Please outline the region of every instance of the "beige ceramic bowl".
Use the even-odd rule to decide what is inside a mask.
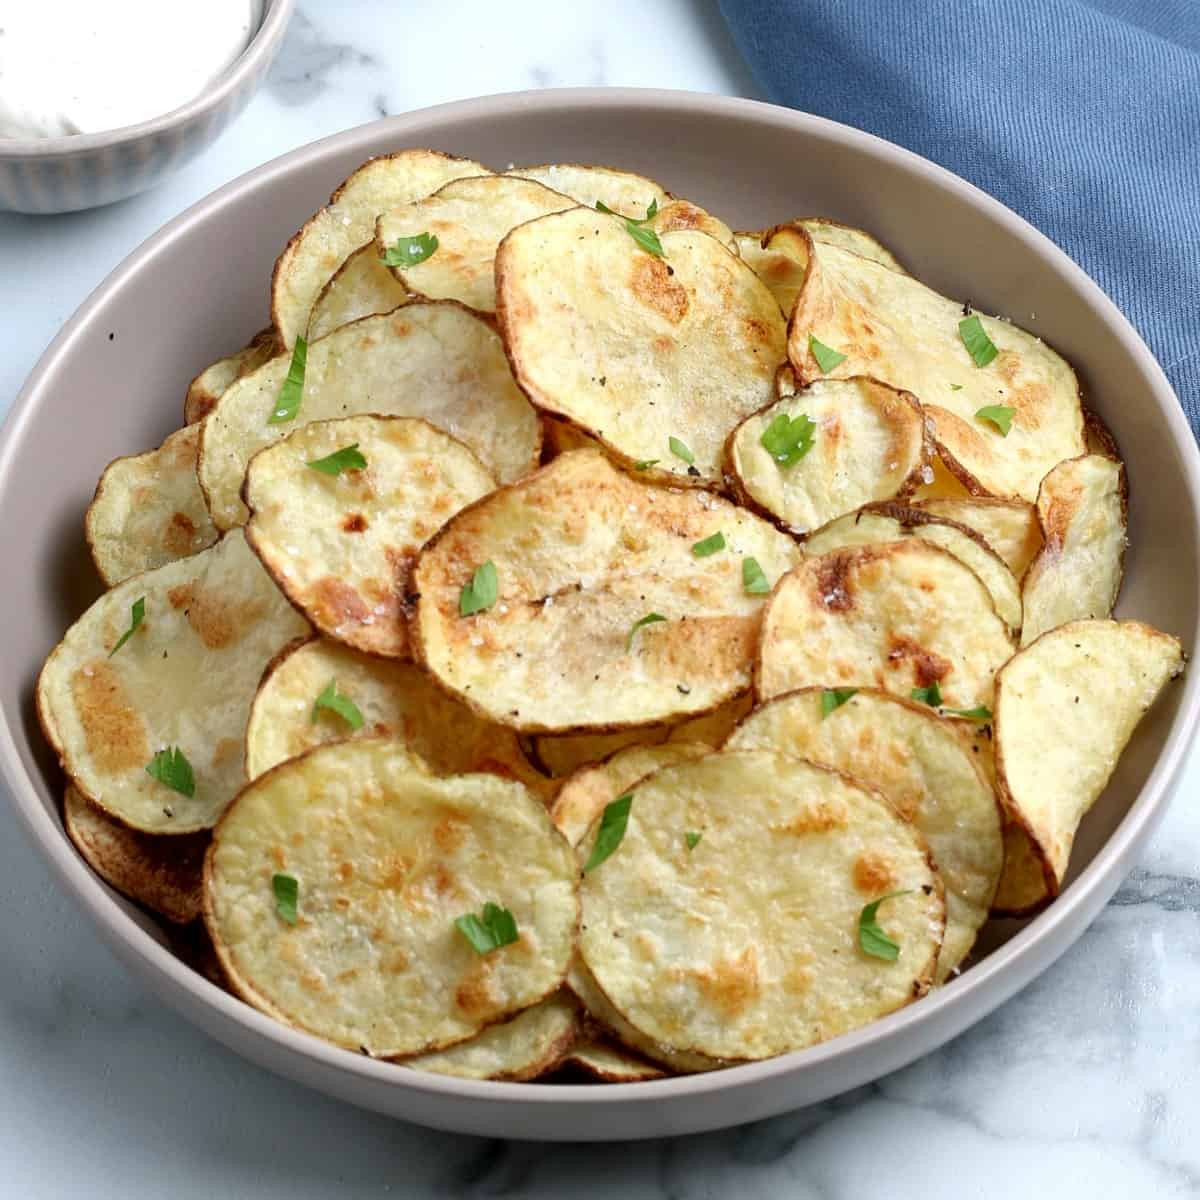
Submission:
[[[355,1103],[413,1121],[474,1134],[545,1139],[617,1139],[679,1134],[735,1124],[810,1103],[881,1076],[952,1038],[1032,980],[1076,939],[1121,883],[1166,804],[1197,720],[1199,672],[1175,686],[1139,730],[1106,794],[1083,824],[1066,893],[1041,917],[993,931],[981,959],[948,987],[867,1028],[803,1052],[722,1072],[637,1085],[579,1086],[468,1082],[423,1075],[340,1050],[278,1024],[210,985],[169,954],[154,923],[104,887],[78,859],[62,832],[57,810],[62,781],[38,731],[32,700],[35,677],[46,652],[97,589],[83,540],[82,517],[99,471],[113,457],[153,445],[179,422],[184,386],[199,368],[262,325],[272,259],[339,180],[369,155],[410,145],[438,147],[494,164],[572,160],[613,163],[646,173],[746,229],[802,214],[823,213],[872,230],[936,287],[1034,328],[1078,365],[1089,400],[1114,430],[1128,464],[1132,488],[1131,544],[1121,608],[1196,643],[1200,460],[1177,400],[1143,343],[1101,291],[1052,244],[996,201],[933,165],[863,133],[795,112],[741,100],[654,91],[582,90],[518,94],[448,105],[352,130],[281,158],[230,184],[168,225],[121,265],[70,320],[45,354],[13,407],[0,443],[0,554],[5,581],[0,647],[5,683],[0,721],[0,768],[37,849],[122,961],[161,998],[218,1039],[261,1065]]]

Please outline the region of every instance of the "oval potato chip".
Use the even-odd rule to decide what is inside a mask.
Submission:
[[[170,434],[157,449],[115,460],[103,471],[85,518],[86,539],[96,568],[106,587],[112,587],[129,577],[191,555],[212,545],[219,536],[210,518],[196,475],[199,438],[199,426],[191,425]]]
[[[916,689],[939,685],[944,706],[954,708],[992,707],[993,676],[1014,651],[1010,634],[979,577],[948,552],[921,539],[851,547],[807,559],[779,582],[765,610],[756,673],[756,693],[761,701],[805,686],[873,686],[907,698]]]
[[[288,1024],[376,1057],[404,1057],[450,1047],[542,1000],[560,987],[573,951],[578,914],[575,855],[538,800],[519,784],[489,774],[436,778],[394,740],[369,738],[325,745],[274,768],[245,787],[217,827],[205,867],[205,919],[230,982],[244,999]],[[491,903],[510,911],[518,940],[483,954],[476,951],[455,922]],[[277,907],[273,881],[280,873],[296,880],[295,922]]]
[[[572,199],[593,210],[601,202],[615,212],[636,219],[643,219],[652,202],[660,208],[668,203],[670,196],[661,186],[647,177],[605,166],[567,163],[514,167],[505,174],[537,182]]]
[[[419,596],[412,631],[415,653],[440,683],[491,720],[531,732],[603,731],[706,712],[747,689],[762,601],[743,590],[743,559],[753,555],[769,578],[775,578],[800,556],[795,543],[768,523],[713,495],[650,486],[620,472],[598,451],[579,451],[561,456],[525,480],[498,491],[454,517],[421,553],[414,577]],[[460,616],[464,590],[485,563],[493,564],[497,589],[490,608]],[[722,549],[706,541],[720,533]]]
[[[203,425],[198,473],[215,526],[224,530],[244,523],[248,515],[239,493],[252,455],[310,422],[367,413],[422,418],[466,444],[501,482],[519,478],[537,465],[542,434],[536,414],[513,382],[499,338],[485,321],[452,302],[411,303],[395,313],[367,317],[339,329],[309,346],[301,403],[295,421],[268,424],[290,367],[290,355],[279,356],[229,389]]]
[[[349,256],[324,286],[314,302],[308,324],[307,340],[314,341],[342,326],[369,315],[379,315],[391,312],[407,303],[410,298],[407,291],[382,261],[373,239]]]
[[[896,1010],[929,989],[936,965],[945,913],[941,884],[921,835],[878,795],[845,776],[788,755],[759,751],[724,751],[660,770],[636,786],[624,838],[614,852],[582,879],[580,952],[597,983],[616,1009],[636,1028],[666,1046],[732,1060],[759,1059],[814,1045]],[[899,952],[894,962],[871,957],[859,945],[859,921],[865,905],[886,896],[877,921]],[[690,830],[702,832],[702,840],[689,850],[684,836]],[[592,837],[579,848],[585,859]]]
[[[990,498],[933,498],[909,502],[912,507],[966,527],[978,533],[1005,562],[1016,579],[1020,581],[1042,545],[1043,538],[1034,507],[1025,501]]]
[[[785,355],[783,322],[772,296],[748,267],[711,237],[691,231],[666,232],[659,239],[665,258],[641,248],[622,219],[579,208],[545,217],[514,229],[503,241],[496,257],[497,316],[516,379],[537,407],[567,417],[593,435],[626,464],[654,462],[653,475],[719,483],[723,442],[734,424],[772,399],[774,370]]]
[[[233,797],[243,778],[243,736],[247,714],[263,670],[281,646],[310,631],[307,622],[295,613],[246,545],[241,531],[234,531],[208,550],[129,579],[103,595],[72,625],[47,660],[38,681],[37,706],[44,731],[68,775],[85,797],[130,827],[152,833],[188,833],[211,827]],[[146,770],[159,751],[181,749],[195,778],[193,795],[171,788]],[[132,606],[141,599],[145,618],[124,646],[114,649],[131,624]]]
[[[184,413],[185,424],[192,424],[202,419],[214,406],[230,385],[238,379],[256,369],[280,351],[273,326],[256,333],[245,347],[207,367],[192,380],[185,396]]]
[[[643,223],[660,235],[677,230],[693,230],[704,233],[718,241],[734,254],[740,256],[738,244],[733,233],[725,223],[700,207],[688,201],[675,199],[660,207],[655,214]]]
[[[567,1055],[564,1064],[578,1069],[602,1082],[617,1083],[641,1082],[664,1077],[663,1069],[644,1060],[604,1037],[592,1037],[575,1045]]]

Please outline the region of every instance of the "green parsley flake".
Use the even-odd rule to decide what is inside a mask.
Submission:
[[[771,590],[771,585],[756,558],[749,556],[743,559],[742,568],[743,586],[745,593],[752,595],[761,595],[768,594]]]
[[[631,652],[634,642],[635,636],[639,629],[650,624],[666,621],[666,617],[657,613],[651,612],[642,617],[634,623],[627,638],[626,653]]]
[[[489,901],[484,904],[481,916],[477,916],[473,913],[464,914],[455,920],[454,924],[478,954],[484,955],[517,941],[519,936],[515,919],[509,910]]]
[[[693,465],[695,460],[692,452],[686,444],[674,436],[669,436],[668,443],[671,453],[684,462],[689,465]]]
[[[145,615],[145,596],[137,599],[131,607],[131,619],[129,627],[121,636],[109,653],[109,659],[118,652],[133,635],[142,623]]]
[[[272,876],[272,888],[275,900],[277,915],[289,925],[296,925],[298,921],[298,908],[299,886],[297,879],[289,874],[277,873]]]
[[[693,544],[691,548],[693,555],[698,558],[708,557],[724,549],[726,545],[723,533],[719,531]]]
[[[195,782],[193,769],[180,747],[172,747],[157,752],[145,769],[151,777],[176,792],[190,798],[195,796]]]
[[[364,724],[364,719],[359,709],[347,696],[338,693],[336,679],[332,679],[315,700],[312,712],[312,723],[317,723],[321,709],[328,709],[340,717],[354,730],[360,730]]]
[[[809,350],[816,362],[822,374],[827,374],[846,359],[846,355],[822,343],[810,331],[808,344]]]
[[[595,841],[590,855],[583,869],[585,874],[591,871],[600,865],[615,852],[625,835],[633,798],[633,792],[627,792],[610,803],[605,807]]]
[[[386,266],[406,268],[417,265],[431,257],[438,248],[439,244],[437,236],[426,232],[414,235],[400,238],[391,246],[387,248],[383,260]]]
[[[962,341],[977,367],[984,367],[993,361],[998,355],[998,349],[991,340],[977,315],[972,314],[959,322],[958,329]]]
[[[634,469],[639,472],[647,470],[656,465],[662,460],[659,459],[648,459],[639,461],[634,464]]]
[[[295,419],[300,409],[305,377],[308,346],[306,340],[297,335],[287,376],[281,388],[274,408],[268,420],[269,425],[289,422]]]
[[[941,706],[942,698],[939,684],[936,680],[928,687],[918,687],[912,689],[910,695],[913,700],[935,707]]]
[[[702,831],[687,831],[685,834],[685,841],[689,852],[693,851],[700,841],[703,835]]]
[[[963,386],[964,385],[951,383],[949,386],[951,391],[957,391],[962,390]]]
[[[980,705],[974,708],[968,709],[942,708],[942,712],[963,718],[978,721],[991,721],[993,713],[987,706]]]
[[[306,465],[318,472],[336,477],[346,470],[361,470],[366,468],[368,462],[358,449],[358,444],[354,443],[317,460],[308,460]]]
[[[759,438],[761,444],[781,468],[791,467],[812,449],[816,424],[805,413],[791,419],[781,411],[770,423]]]
[[[870,956],[891,962],[898,958],[900,950],[898,944],[891,940],[877,923],[876,916],[879,906],[887,900],[908,894],[908,891],[897,891],[886,895],[864,906],[859,916],[858,931],[859,944],[864,953]]]
[[[617,217],[623,221],[626,231],[642,249],[660,258],[665,258],[665,253],[657,234],[654,230],[645,227],[645,223],[653,218],[658,210],[657,201],[653,198],[647,208],[646,217],[639,219],[627,218],[615,212],[601,201],[597,201],[596,208],[599,212]]]
[[[1002,405],[991,405],[982,407],[976,411],[975,418],[988,421],[999,430],[1002,436],[1007,436],[1010,431],[1015,408]]]
[[[852,698],[857,692],[858,688],[825,688],[822,693],[821,702],[822,719],[826,718],[833,712]]]
[[[488,609],[497,602],[498,594],[498,578],[496,569],[492,561],[488,560],[476,569],[471,579],[462,589],[460,594],[459,611],[461,616],[469,616]]]

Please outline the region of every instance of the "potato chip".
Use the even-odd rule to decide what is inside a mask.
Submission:
[[[1183,672],[1184,656],[1178,639],[1135,621],[1079,620],[1057,627],[1015,655],[996,676],[995,722],[997,783],[1009,813],[1023,824],[1047,866],[1054,893],[1061,887],[1077,827],[1106,785],[1120,755],[1138,723],[1168,681]]]
[[[373,238],[376,220],[380,213],[430,194],[452,179],[491,174],[487,168],[474,161],[423,149],[411,149],[370,159],[347,178],[333,193],[328,205],[315,214],[289,242],[275,264],[271,287],[272,318],[280,345],[290,351],[297,335],[307,330],[311,310],[322,289],[350,254]]]
[[[812,241],[804,230],[788,225],[772,235],[768,249],[804,242],[813,257],[790,321],[788,356],[801,382],[866,374],[916,394],[930,419],[943,461],[973,492],[1034,501],[1041,479],[1057,462],[1083,453],[1083,425],[1078,382],[1069,364],[1036,337],[1008,322],[972,313],[995,349],[994,360],[977,366],[960,330],[968,310],[916,280],[836,246]],[[1011,427],[1006,434],[976,414],[992,405],[1012,408]],[[812,340],[843,357],[823,368],[812,351]]]
[[[290,647],[278,656],[265,673],[250,710],[246,733],[246,776],[251,780],[279,763],[322,744],[352,736],[389,736],[417,755],[435,775],[491,773],[518,780],[536,791],[546,783],[526,760],[513,731],[481,721],[471,710],[439,689],[424,671],[412,664],[387,661],[363,655],[336,643],[314,639]],[[328,707],[316,707],[316,700],[332,682],[337,695],[349,700],[363,720],[358,729]]]
[[[431,299],[457,300],[478,312],[490,314],[495,310],[495,255],[500,242],[512,228],[542,216],[576,207],[575,201],[532,180],[502,175],[453,180],[428,197],[384,211],[376,225],[376,252],[381,257],[405,238],[424,233],[437,239],[437,247],[428,257],[410,266],[391,266],[392,273],[407,291]]]
[[[715,749],[721,746],[733,730],[754,707],[753,693],[747,692],[706,713],[685,720],[671,726],[668,741],[673,742],[700,742]]]
[[[573,450],[589,448],[599,448],[599,443],[588,434],[564,419],[542,413],[541,420],[543,435],[543,461],[549,461],[559,455]]]
[[[1052,872],[1048,872],[1046,863],[1025,827],[1014,821],[1004,824],[1003,836],[1005,860],[1000,882],[992,906],[993,915],[1005,917],[1022,917],[1034,914],[1053,898],[1056,888],[1052,889]]]
[[[371,738],[325,745],[280,765],[246,786],[215,830],[205,872],[205,918],[229,980],[244,999],[287,1023],[375,1057],[407,1056],[448,1048],[533,1005],[558,989],[573,951],[579,909],[574,854],[538,800],[517,783],[488,774],[436,778],[395,741]],[[493,931],[485,904],[512,914],[517,940],[504,942],[502,927]],[[472,913],[479,925],[472,940],[458,922]],[[490,930],[500,945],[476,950]]]
[[[309,422],[365,413],[423,418],[467,445],[491,473],[504,482],[519,478],[537,465],[541,433],[537,415],[514,384],[499,338],[486,322],[453,302],[411,303],[395,313],[368,317],[337,330],[309,346],[300,410],[294,422],[268,423],[290,366],[290,356],[279,356],[229,389],[203,426],[198,472],[215,525],[223,530],[243,523],[248,515],[239,493],[252,455]]]
[[[533,740],[534,758],[542,769],[554,779],[563,779],[581,768],[593,765],[628,747],[657,745],[667,740],[672,727],[659,723],[628,727],[611,733],[589,733],[541,736]]]
[[[651,486],[617,470],[599,451],[579,451],[561,456],[525,480],[494,493],[451,520],[419,556],[415,577],[418,599],[412,632],[415,653],[440,683],[491,720],[531,732],[606,731],[706,712],[747,689],[763,599],[744,591],[743,562],[752,555],[769,581],[777,578],[800,556],[796,543],[764,521],[714,495]],[[475,573],[490,562],[496,584],[490,607],[463,617],[461,605],[474,593]]]
[[[1042,545],[1043,538],[1034,507],[1025,501],[966,497],[962,498],[934,498],[910,502],[911,506],[934,516],[947,519],[978,533],[1005,562],[1016,579],[1020,581]]]
[[[735,255],[739,255],[738,244],[733,233],[724,222],[693,203],[683,200],[672,200],[658,209],[654,216],[644,222],[646,226],[661,234],[677,230],[693,230],[707,234],[722,244]]]
[[[807,258],[800,259],[787,251],[791,248],[786,246],[777,250],[768,250],[762,245],[763,238],[770,235],[761,231],[752,233],[736,233],[735,240],[740,257],[754,272],[771,293],[785,318],[789,315],[805,279]]]
[[[648,473],[698,483],[720,481],[722,444],[733,425],[772,400],[774,371],[785,354],[783,322],[771,294],[748,267],[711,237],[691,231],[666,232],[659,239],[665,258],[643,249],[622,219],[578,208],[521,225],[505,238],[496,257],[497,316],[517,381],[537,407],[570,418],[628,464],[649,464]]]
[[[1083,412],[1085,441],[1087,453],[1091,455],[1101,455],[1119,463],[1123,461],[1114,436],[1097,412],[1085,406]]]
[[[602,203],[615,212],[636,219],[644,218],[651,203],[661,208],[667,204],[670,197],[659,184],[644,176],[604,166],[568,163],[513,167],[505,174],[532,180],[573,199],[578,203],[592,209]]]
[[[965,959],[989,913],[1004,862],[1000,807],[990,784],[953,724],[928,707],[871,689],[861,689],[829,711],[824,688],[816,687],[787,694],[758,707],[732,734],[725,748],[739,750],[760,749],[792,754],[845,773],[877,789],[925,837],[945,887],[946,926],[935,980],[943,983]]]
[[[350,255],[324,286],[314,302],[308,323],[307,340],[314,341],[342,326],[366,316],[384,314],[404,305],[410,298],[405,288],[384,264],[373,239]]]
[[[727,470],[742,501],[776,520],[795,533],[806,533],[869,502],[905,496],[921,483],[923,469],[932,451],[920,407],[912,396],[866,378],[860,379],[819,381],[796,395],[778,400],[747,418],[730,433],[726,448]]]
[[[232,383],[256,369],[279,352],[273,326],[256,334],[244,348],[206,368],[193,379],[185,396],[184,418],[186,425],[198,422],[209,412]]]
[[[912,503],[919,503],[931,500],[941,500],[950,499],[961,500],[974,498],[961,481],[945,464],[939,454],[935,453],[928,465],[929,469],[924,472],[922,483],[912,494]]]
[[[495,489],[495,481],[466,446],[420,418],[365,416],[310,422],[254,456],[249,465],[242,496],[250,511],[246,539],[280,588],[322,635],[364,652],[392,658],[408,657],[407,607],[411,586],[411,570],[419,550],[450,516]],[[353,448],[366,464],[331,474],[313,467]]]
[[[561,991],[505,1022],[489,1026],[474,1037],[444,1050],[404,1060],[403,1065],[418,1070],[462,1078],[525,1081],[537,1078],[557,1068],[568,1055],[580,1035],[578,1007],[568,992]]]
[[[612,1083],[629,1083],[646,1081],[662,1077],[665,1073],[661,1068],[633,1054],[619,1045],[603,1037],[593,1037],[577,1043],[567,1055],[564,1064],[578,1069],[597,1080]]]
[[[788,755],[759,751],[725,751],[662,769],[636,786],[623,840],[613,853],[582,878],[580,953],[596,982],[618,1012],[643,1034],[668,1047],[731,1060],[760,1059],[825,1041],[897,1009],[928,990],[935,971],[945,912],[941,883],[921,835],[878,795],[845,776]],[[892,962],[865,952],[860,931],[865,906],[878,899],[878,932],[895,950]],[[689,848],[687,831],[700,832],[701,840]],[[591,836],[578,849],[587,857]]]
[[[938,685],[944,706],[963,709],[991,705],[994,673],[1014,652],[1009,630],[997,613],[991,596],[976,574],[948,552],[921,539],[851,547],[807,559],[779,582],[764,612],[755,691],[761,700],[806,686],[873,686],[901,696]]]
[[[1014,633],[1022,625],[1022,605],[1019,585],[1005,563],[977,533],[967,527],[902,504],[875,504],[835,520],[814,533],[805,544],[806,554],[820,555],[845,547],[904,540],[915,537],[937,546],[951,554],[976,574],[988,590],[997,612]]]
[[[204,855],[210,840],[207,832],[180,836],[145,834],[129,828],[83,797],[73,785],[67,785],[64,798],[64,829],[84,860],[112,888],[168,920],[185,925],[200,916],[202,897],[201,885]]]
[[[1123,465],[1107,457],[1093,454],[1060,463],[1046,475],[1039,491],[1036,508],[1044,544],[1025,576],[1022,590],[1025,618],[1021,645],[1028,645],[1044,632],[1072,620],[1110,616],[1120,588],[1127,540],[1126,519],[1127,497]]]
[[[37,704],[42,726],[65,771],[84,796],[128,826],[150,833],[186,834],[212,826],[243,781],[243,736],[248,710],[264,667],[284,644],[310,631],[307,623],[290,607],[236,530],[202,552],[126,580],[99,598],[69,629],[44,666],[38,681]],[[116,643],[131,627],[139,601],[145,616],[123,646]],[[160,756],[178,752],[186,762],[170,770]]]
[[[909,274],[890,250],[869,233],[829,218],[817,217],[799,218],[793,223],[805,230],[814,241],[856,254],[900,274]]]
[[[157,449],[115,460],[103,471],[85,518],[85,532],[91,556],[106,587],[112,587],[130,576],[194,554],[212,545],[219,535],[212,523],[196,475],[200,428],[192,425],[172,433]]]

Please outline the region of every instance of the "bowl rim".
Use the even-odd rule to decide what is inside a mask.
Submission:
[[[325,1071],[449,1100],[536,1105],[589,1104],[606,1107],[627,1102],[681,1100],[757,1087],[779,1077],[814,1070],[839,1058],[855,1059],[879,1045],[906,1038],[922,1053],[920,1031],[941,1021],[950,1032],[926,1038],[925,1049],[942,1043],[998,1005],[1062,953],[1115,892],[1164,810],[1200,718],[1200,671],[1185,675],[1180,703],[1154,767],[1115,830],[1087,866],[1050,907],[960,977],[918,1001],[857,1030],[803,1050],[710,1073],[606,1086],[475,1081],[398,1069],[398,1064],[371,1059],[287,1026],[227,994],[184,963],[122,909],[119,900],[78,857],[54,815],[43,806],[31,775],[25,771],[8,717],[0,710],[0,778],[9,788],[13,807],[60,884],[81,906],[116,953],[151,978],[158,976],[222,1020],[272,1045],[282,1059],[302,1059]],[[313,142],[260,165],[201,199],[148,238],[109,274],[63,326],[30,373],[0,430],[0,481],[5,478],[19,438],[34,417],[48,375],[86,327],[93,311],[147,267],[158,253],[212,214],[311,159],[361,150],[365,159],[383,139],[403,138],[429,124],[464,119],[638,107],[681,116],[750,119],[869,153],[921,178],[984,213],[1030,247],[1079,291],[1141,372],[1180,458],[1195,527],[1200,529],[1200,452],[1173,389],[1139,334],[1098,285],[1052,241],[1002,203],[936,163],[870,134],[819,116],[755,100],[684,91],[631,88],[566,88],[506,93],[450,102],[371,122]],[[1196,644],[1200,621],[1183,638]],[[956,1025],[954,1013],[969,1014]]]
[[[293,11],[295,0],[262,0],[263,9],[256,31],[238,56],[200,92],[184,104],[143,121],[91,133],[42,138],[0,138],[0,161],[64,158],[133,143],[189,123],[220,107],[259,66],[264,58],[271,56],[284,35]]]

